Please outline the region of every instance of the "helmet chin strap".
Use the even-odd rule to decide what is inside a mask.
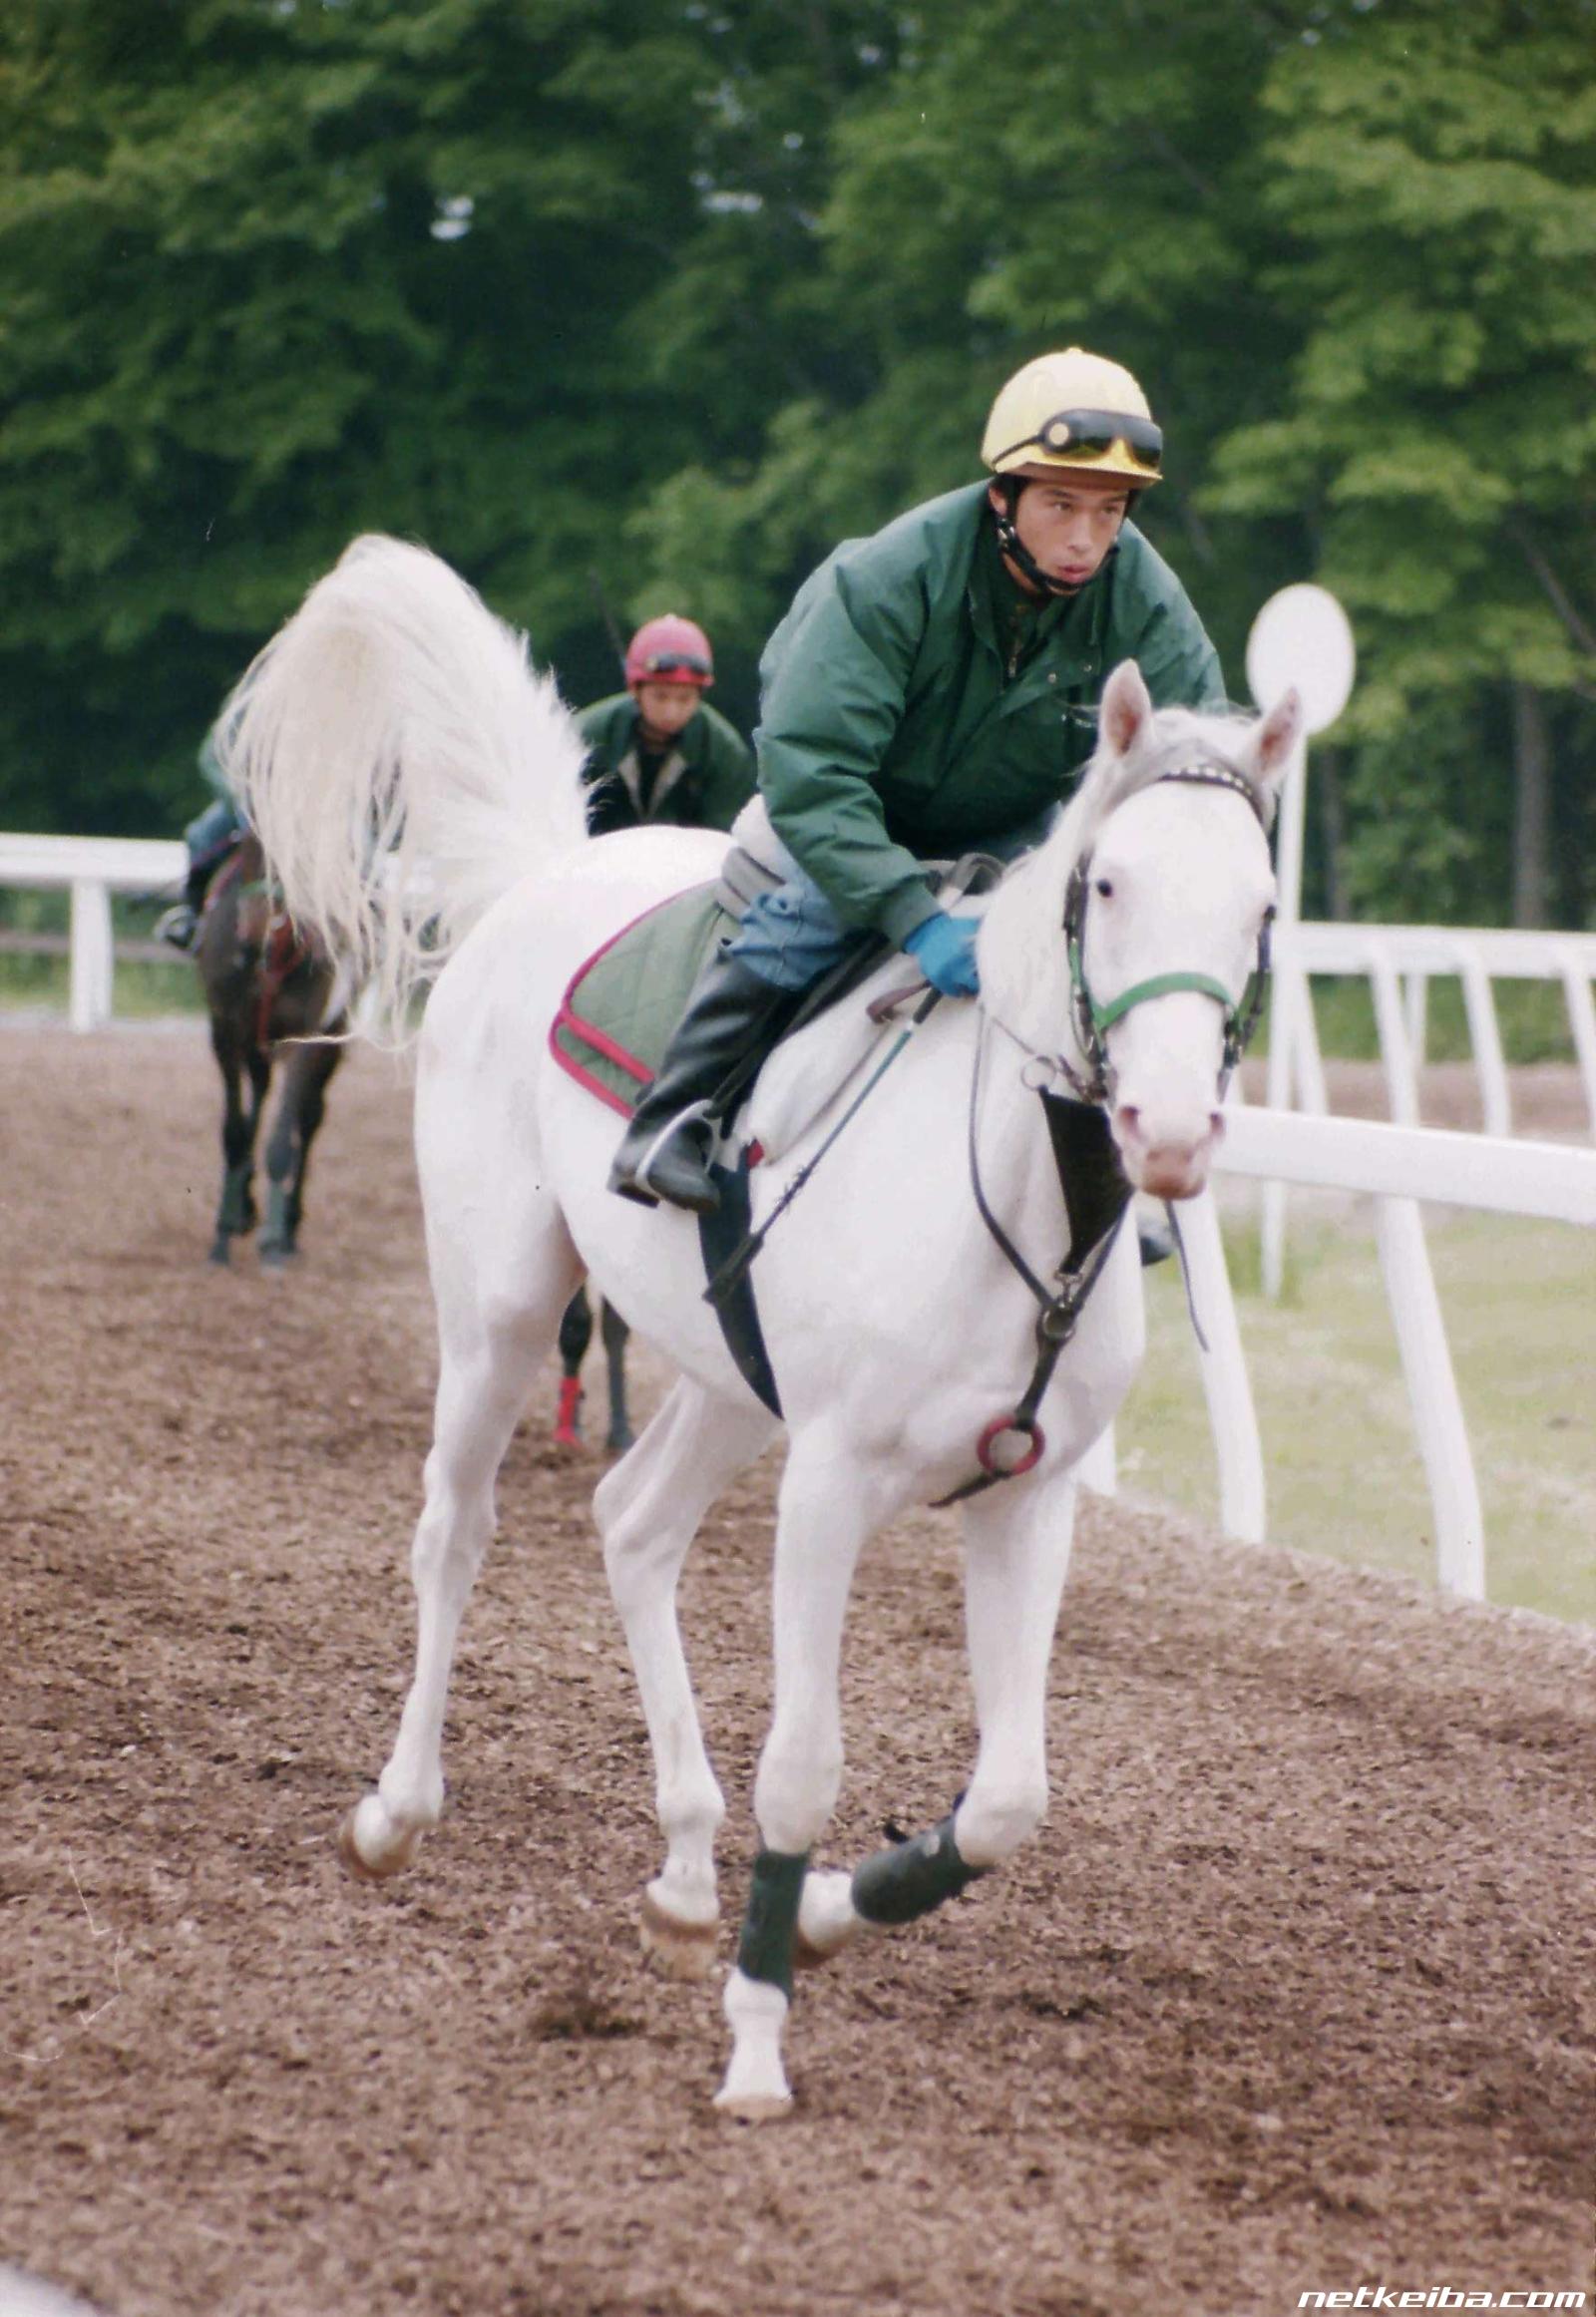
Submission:
[[[1004,503],[1003,511],[993,511],[998,540],[1002,554],[1037,589],[1054,598],[1066,598],[1077,594],[1084,582],[1069,583],[1056,579],[1044,572],[1018,537],[1014,519],[1025,479],[1003,474],[996,478]],[[1109,553],[1116,552],[1117,538]]]
[[[1002,554],[1034,587],[1051,596],[1062,597],[1075,593],[1079,589],[1052,578],[1043,571],[1020,540],[1014,522],[1022,481],[1009,476],[997,478],[1004,504],[1002,511],[995,511],[995,522],[998,539]]]

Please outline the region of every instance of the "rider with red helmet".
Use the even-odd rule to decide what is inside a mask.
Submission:
[[[597,835],[653,822],[727,829],[755,789],[752,753],[736,730],[703,696],[713,681],[713,653],[702,627],[679,614],[667,613],[646,621],[632,636],[623,661],[626,690],[593,704],[577,718],[590,750],[589,833]]]
[[[632,636],[624,657],[625,689],[583,710],[577,719],[589,749],[589,833],[596,836],[652,823],[727,829],[755,791],[753,755],[736,729],[703,698],[714,676],[711,644],[702,628],[684,615],[668,613],[646,620]],[[581,1369],[594,1330],[587,1293],[579,1286],[562,1321],[559,1345],[563,1371],[555,1438],[561,1446],[580,1444]],[[610,1449],[627,1446],[631,1437],[618,1361],[625,1324],[606,1307],[604,1325],[611,1365]]]

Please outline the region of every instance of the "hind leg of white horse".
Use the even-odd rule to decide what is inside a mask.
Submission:
[[[476,1246],[441,1230],[431,1239],[430,1255],[439,1309],[440,1358],[433,1445],[425,1467],[425,1502],[411,1551],[419,1630],[415,1668],[395,1745],[375,1790],[364,1797],[344,1825],[339,1844],[346,1863],[357,1873],[381,1877],[407,1864],[419,1836],[441,1816],[444,1790],[441,1742],[449,1677],[460,1620],[494,1529],[494,1482],[582,1267],[554,1202],[541,1197],[522,1214],[496,1216],[492,1239]]]
[[[791,2099],[782,2056],[783,2033],[792,1993],[792,1965],[808,1855],[834,1809],[844,1767],[838,1673],[849,1590],[864,1539],[903,1501],[899,1476],[859,1460],[847,1443],[816,1427],[793,1444],[779,1500],[773,1597],[774,1712],[755,1782],[755,1813],[761,1839],[736,1964],[725,1990],[724,2009],[734,2043],[716,2105],[726,2114],[755,2121],[786,2115]]]
[[[713,1843],[725,1806],[705,1751],[676,1617],[676,1585],[685,1555],[704,1513],[730,1479],[762,1450],[777,1428],[765,1411],[729,1405],[686,1378],[679,1379],[630,1452],[604,1476],[594,1501],[612,1597],[622,1622],[645,1714],[655,1770],[657,1815],[668,1848],[661,1872],[645,1888],[642,1913],[643,1944],[677,1976],[704,1976],[713,1966],[718,1915]]]
[[[1048,1664],[1071,1544],[1075,1491],[1073,1476],[1066,1473],[1022,1492],[994,1489],[965,1505],[967,1632],[980,1735],[976,1769],[959,1804],[937,1827],[872,1855],[853,1872],[809,1875],[800,1904],[800,1959],[823,1961],[864,1931],[901,1925],[928,1913],[1012,1854],[1039,1822],[1046,1807],[1045,1715]]]

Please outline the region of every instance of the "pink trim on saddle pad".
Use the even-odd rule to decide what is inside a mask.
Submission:
[[[655,1073],[608,1035],[575,1011],[573,996],[589,973],[608,952],[644,920],[682,897],[674,893],[629,921],[581,964],[568,983],[549,1033],[549,1050],[559,1065],[579,1083],[622,1116],[629,1118],[632,1110],[618,1094],[588,1070],[559,1044],[559,1032],[568,1030],[644,1087],[651,1083]]]

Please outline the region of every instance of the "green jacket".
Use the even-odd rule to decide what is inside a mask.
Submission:
[[[919,863],[949,857],[1016,831],[1066,795],[1096,743],[1095,710],[1106,674],[1125,656],[1137,659],[1155,703],[1222,709],[1225,695],[1218,657],[1176,576],[1128,520],[1102,570],[1073,597],[1033,606],[1005,573],[980,482],[912,510],[869,539],[845,542],[804,583],[763,654],[761,721],[755,737],[760,785],[777,833],[849,925],[878,928],[897,945],[935,910]]]
[[[638,711],[629,691],[603,699],[581,711],[576,720],[592,754],[584,776],[590,787],[589,826],[596,835],[648,822],[726,829],[755,792],[753,757],[745,741],[727,720],[704,701],[665,755],[644,806],[637,736]]]

